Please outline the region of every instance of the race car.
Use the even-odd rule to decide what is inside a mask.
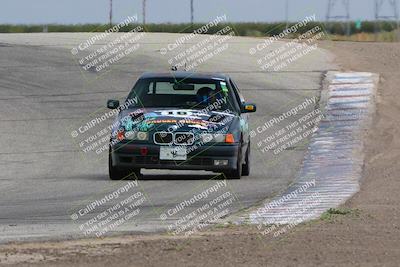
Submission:
[[[141,169],[205,170],[223,174],[227,179],[239,179],[250,174],[250,142],[248,118],[248,113],[256,111],[256,104],[246,103],[234,81],[228,75],[212,73],[196,73],[180,71],[165,73],[145,73],[137,81],[123,104],[116,100],[107,100],[107,107],[111,109],[118,109],[118,115],[113,123],[110,141],[109,166],[109,176],[113,181],[132,177],[137,178],[141,177]]]

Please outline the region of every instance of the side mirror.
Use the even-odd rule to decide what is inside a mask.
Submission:
[[[107,103],[107,108],[112,109],[117,109],[120,105],[119,101],[117,100],[108,100]]]
[[[257,109],[255,104],[248,103],[244,103],[242,106],[242,113],[249,113],[256,112],[256,108]]]

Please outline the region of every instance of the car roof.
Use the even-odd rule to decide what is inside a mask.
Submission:
[[[173,71],[169,72],[165,72],[161,73],[153,72],[147,72],[143,74],[140,78],[141,79],[158,78],[166,78],[185,79],[189,78],[194,79],[207,79],[228,80],[229,76],[219,73],[206,73],[194,72],[176,71]]]

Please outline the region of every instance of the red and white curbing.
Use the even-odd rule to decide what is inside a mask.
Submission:
[[[324,87],[321,97],[321,105],[324,116],[317,129],[312,135],[304,161],[295,181],[284,193],[270,201],[265,202],[263,206],[254,210],[247,217],[241,217],[240,221],[244,220],[254,224],[296,224],[319,217],[323,212],[342,204],[359,190],[359,182],[361,178],[364,157],[363,150],[364,143],[363,138],[365,132],[368,128],[374,111],[374,97],[379,76],[377,74],[360,72],[327,72]]]

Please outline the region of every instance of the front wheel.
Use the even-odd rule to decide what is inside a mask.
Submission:
[[[138,179],[141,178],[140,168],[136,168],[131,170],[132,171],[126,170],[120,170],[117,168],[113,166],[112,161],[111,152],[109,155],[109,178],[112,180],[134,179]]]
[[[243,168],[241,161],[242,163],[241,156],[241,148],[239,148],[238,156],[237,161],[237,165],[235,170],[228,172],[224,172],[224,176],[225,175],[227,179],[240,179],[242,174],[242,166]]]
[[[242,171],[242,176],[249,176],[250,174],[250,143],[249,141],[248,147],[246,152],[245,163],[243,164]]]

